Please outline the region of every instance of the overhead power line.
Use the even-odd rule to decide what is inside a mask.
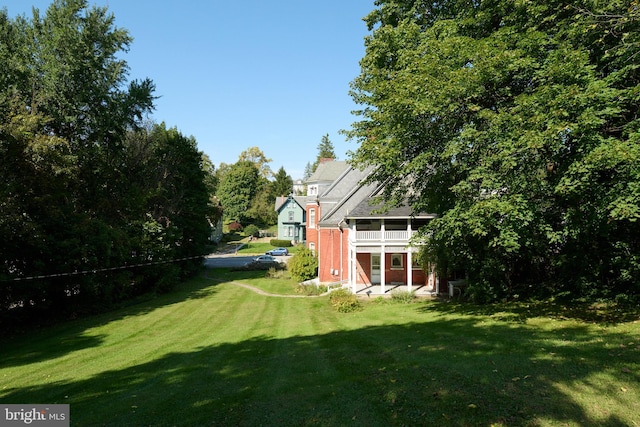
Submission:
[[[207,255],[200,255],[198,256],[187,257],[168,260],[145,263],[131,264],[122,266],[87,270],[77,271],[71,272],[42,275],[23,277],[19,277],[10,279],[0,280],[0,282],[12,282],[51,278],[93,274],[112,271],[129,269],[155,265],[165,264],[201,258],[205,257]]]

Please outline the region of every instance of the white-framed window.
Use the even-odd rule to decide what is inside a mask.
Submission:
[[[290,221],[294,221],[294,211],[288,211],[288,220]]]
[[[403,255],[401,254],[391,254],[391,269],[403,269]]]
[[[293,237],[293,228],[292,226],[288,226],[287,229],[287,237]]]
[[[310,228],[315,228],[315,208],[310,208],[309,211],[309,219],[308,223]]]
[[[312,252],[315,252],[315,242],[309,242],[308,247]]]

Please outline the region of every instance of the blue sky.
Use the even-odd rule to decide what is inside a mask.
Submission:
[[[359,60],[364,56],[364,38],[368,33],[362,18],[374,9],[373,0],[278,0],[274,1],[258,0],[88,0],[89,5],[107,6],[115,16],[116,26],[127,29],[134,39],[129,52],[123,56],[130,66],[130,79],[150,78],[155,82],[158,99],[152,118],[197,139],[199,149],[209,155],[214,164],[236,162],[241,151],[256,145],[271,159],[274,172],[281,166],[295,179],[301,178],[307,162],[314,162],[322,135],[329,134],[339,160],[347,159],[347,151],[357,149],[356,142],[347,142],[338,130],[349,128],[356,118],[350,112],[357,108],[348,94],[349,84],[359,73]],[[51,0],[3,0],[0,7],[7,7],[10,16],[26,14],[31,17],[31,7],[36,6],[43,14]]]

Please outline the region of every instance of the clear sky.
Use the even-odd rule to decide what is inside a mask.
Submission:
[[[151,78],[156,85],[156,109],[152,115],[153,120],[175,127],[182,133],[196,137],[199,149],[209,155],[214,164],[236,162],[241,151],[256,145],[272,160],[271,167],[275,171],[282,166],[294,179],[301,178],[306,164],[315,160],[322,136],[328,133],[339,159],[346,160],[348,151],[357,149],[356,142],[346,142],[339,130],[349,128],[355,117],[350,112],[357,108],[349,96],[349,83],[359,74],[359,60],[364,56],[364,38],[368,33],[362,18],[374,9],[373,0],[182,0],[89,0],[88,5],[107,6],[115,16],[116,27],[126,28],[134,39],[129,52],[123,56],[130,66],[130,79]],[[6,7],[10,16],[26,14],[31,17],[31,7],[38,7],[43,15],[51,0],[2,0],[0,7]]]

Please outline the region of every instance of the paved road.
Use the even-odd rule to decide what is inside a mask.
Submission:
[[[243,255],[225,254],[223,255],[213,254],[206,257],[204,261],[205,266],[209,268],[228,268],[241,267],[248,263],[252,261],[258,255],[250,255],[252,256]],[[280,257],[275,257],[278,261],[287,262],[290,256],[278,256]]]

